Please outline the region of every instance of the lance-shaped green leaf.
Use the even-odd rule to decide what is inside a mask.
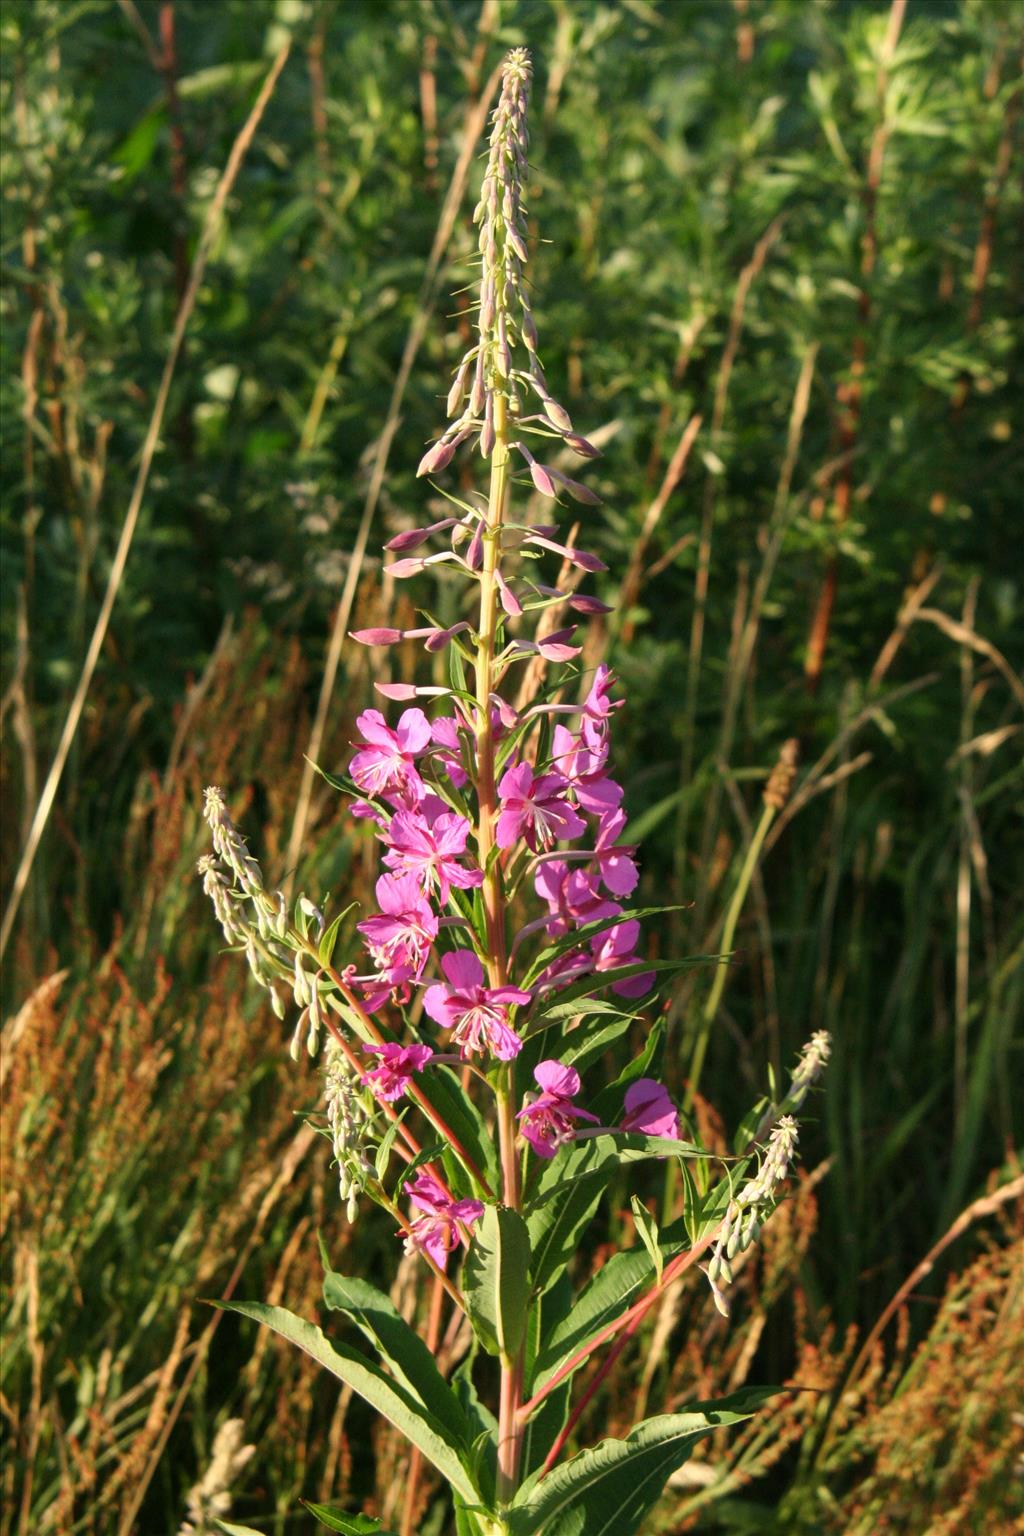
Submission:
[[[567,1421],[570,1404],[571,1382],[553,1390],[527,1420],[522,1433],[521,1474],[523,1478],[541,1465]],[[523,1351],[524,1386],[528,1388],[535,1376],[536,1360],[546,1334],[550,1334],[575,1306],[572,1289],[567,1273],[563,1272],[556,1283],[542,1296],[535,1299],[530,1309]],[[524,1396],[532,1395],[530,1391],[524,1391]]]
[[[506,1514],[509,1536],[607,1536],[633,1536],[659,1497],[669,1477],[685,1463],[698,1441],[715,1429],[735,1424],[748,1418],[769,1393],[746,1392],[715,1403],[694,1405],[694,1411],[659,1416],[642,1422],[625,1440],[608,1439],[557,1467],[541,1479],[531,1478],[521,1489]]]
[[[386,1531],[378,1519],[361,1513],[349,1514],[329,1506],[303,1501],[304,1507],[310,1511],[323,1526],[332,1531],[343,1533],[343,1536],[394,1536],[393,1532]]]
[[[234,1523],[227,1522],[215,1517],[213,1523],[216,1530],[226,1536],[266,1536],[266,1532],[260,1532],[251,1527],[244,1526]]]
[[[541,1293],[551,1284],[576,1248],[612,1175],[625,1162],[672,1155],[705,1156],[703,1150],[689,1143],[635,1134],[605,1134],[582,1139],[560,1152],[545,1166],[536,1189],[526,1208],[532,1255],[532,1278],[535,1291]]]
[[[660,1284],[663,1271],[663,1258],[659,1245],[659,1231],[657,1221],[642,1203],[635,1193],[631,1198],[631,1206],[637,1231],[652,1260],[657,1280]]]
[[[485,1349],[504,1358],[512,1358],[517,1354],[525,1328],[530,1292],[529,1278],[530,1244],[526,1223],[518,1213],[507,1206],[487,1206],[473,1234],[473,1240],[463,1267],[462,1288],[469,1316]]]
[[[654,1264],[646,1248],[639,1247],[615,1254],[601,1266],[577,1297],[570,1312],[545,1331],[538,1351],[530,1386],[530,1393],[540,1390],[562,1365],[574,1355],[605,1326],[617,1318],[638,1299],[655,1278]],[[685,1243],[681,1223],[674,1223],[661,1234],[659,1250],[664,1260],[670,1260],[683,1250]]]
[[[324,1278],[323,1294],[326,1305],[351,1317],[401,1384],[448,1432],[453,1441],[464,1451],[468,1451],[472,1437],[469,1421],[455,1392],[438,1371],[434,1357],[421,1337],[409,1327],[388,1297],[367,1282],[328,1270]]]
[[[347,916],[357,907],[359,903],[353,902],[337,914],[324,933],[318,945],[318,957],[321,963],[326,966],[331,965],[341,925]]]
[[[638,1132],[607,1132],[591,1135],[585,1132],[545,1164],[525,1208],[529,1215],[564,1192],[570,1182],[608,1176],[619,1166],[652,1159],[672,1157],[705,1158],[712,1155],[696,1144],[673,1138],[648,1136]]]
[[[460,1455],[460,1449],[449,1431],[412,1396],[404,1386],[393,1380],[366,1358],[342,1344],[333,1345],[319,1328],[282,1308],[259,1303],[219,1302],[219,1306],[264,1325],[298,1347],[334,1376],[349,1386],[373,1408],[397,1428],[468,1502],[475,1502],[478,1496],[470,1481]]]

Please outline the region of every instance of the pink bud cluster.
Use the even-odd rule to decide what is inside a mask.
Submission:
[[[525,49],[512,49],[505,63],[501,96],[492,118],[488,163],[473,221],[479,226],[478,246],[481,268],[477,339],[459,362],[445,403],[452,423],[420,460],[419,475],[435,474],[447,467],[461,443],[475,439],[481,456],[490,458],[496,445],[495,396],[504,396],[517,431],[511,446],[522,456],[536,490],[556,500],[561,487],[582,504],[597,505],[600,497],[556,468],[539,463],[521,437],[527,433],[558,439],[581,458],[595,457],[597,449],[574,429],[569,413],[550,393],[538,354],[538,337],[524,276],[528,258],[528,232],[523,190],[527,177],[529,136],[526,122],[532,64]]]

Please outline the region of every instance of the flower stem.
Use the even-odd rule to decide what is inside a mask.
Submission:
[[[507,400],[498,390],[493,396],[495,436],[480,580],[480,607],[476,660],[476,747],[478,803],[477,852],[484,879],[482,891],[486,928],[488,973],[491,987],[508,985],[505,903],[500,863],[496,854],[494,832],[497,813],[491,700],[498,613],[496,572],[500,558],[501,532],[508,492],[509,468]],[[515,1359],[502,1356],[499,1414],[497,1494],[500,1502],[509,1502],[517,1489],[523,1432],[518,1417],[522,1391],[522,1350]],[[515,1144],[516,1129],[511,1066],[503,1066],[496,1093],[504,1204],[517,1210],[521,1203],[520,1174]]]
[[[501,871],[494,856],[494,829],[497,809],[494,764],[494,745],[490,703],[493,681],[493,667],[498,614],[496,571],[500,557],[501,530],[508,490],[507,404],[503,395],[494,394],[495,445],[493,449],[486,526],[483,541],[483,565],[480,577],[480,611],[477,640],[476,671],[476,744],[478,804],[477,847],[480,866],[484,872],[483,897],[487,935],[487,962],[492,986],[507,985],[507,956]]]

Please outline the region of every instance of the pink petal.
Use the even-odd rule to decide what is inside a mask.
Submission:
[[[471,988],[482,985],[484,981],[484,972],[480,960],[471,949],[458,949],[442,956],[441,965],[445,977],[452,986],[461,989]]]
[[[431,739],[431,730],[430,723],[422,710],[417,707],[403,712],[398,722],[397,733],[403,749],[407,753],[419,754],[425,750]]]
[[[533,1076],[541,1088],[550,1093],[556,1094],[561,1097],[572,1098],[580,1092],[580,1081],[578,1073],[572,1068],[554,1060],[544,1060],[537,1065]]]
[[[350,632],[350,638],[361,644],[372,647],[387,646],[395,643],[402,639],[402,631],[391,628],[371,628]]]

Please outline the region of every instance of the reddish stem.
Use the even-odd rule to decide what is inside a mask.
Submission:
[[[520,1422],[525,1422],[544,1399],[582,1364],[601,1344],[632,1323],[635,1318],[638,1323],[660,1297],[664,1290],[696,1262],[717,1238],[723,1224],[721,1223],[702,1238],[693,1248],[678,1256],[665,1267],[661,1281],[656,1283],[644,1296],[624,1313],[606,1325],[564,1363],[536,1394],[519,1409]]]

